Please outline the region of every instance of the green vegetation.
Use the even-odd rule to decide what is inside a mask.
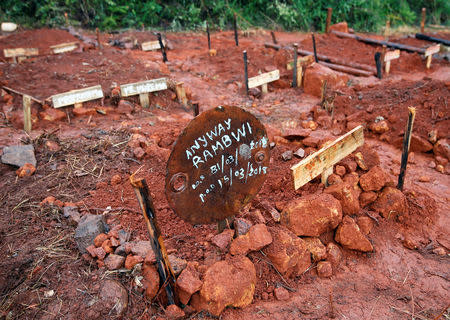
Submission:
[[[391,26],[419,24],[422,6],[427,8],[427,23],[438,24],[449,24],[450,8],[450,1],[446,0],[283,0],[196,0],[190,1],[154,0],[3,0],[0,3],[0,21],[12,21],[29,27],[52,26],[63,26],[65,22],[64,12],[67,12],[71,24],[91,28],[98,27],[103,30],[110,30],[147,27],[174,30],[198,29],[204,27],[206,20],[218,29],[228,29],[232,28],[233,14],[237,14],[240,28],[259,27],[271,29],[324,31],[327,7],[333,7],[333,17],[332,22],[347,21],[352,28],[359,31],[379,31],[387,19],[391,19]]]

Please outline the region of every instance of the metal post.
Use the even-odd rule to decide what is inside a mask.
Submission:
[[[377,77],[380,79],[382,79],[382,67],[381,58],[381,54],[380,52],[376,52],[374,57],[375,59],[377,73]]]
[[[208,45],[208,49],[211,50],[211,46],[210,35],[209,25],[207,21],[206,22],[206,29],[207,33]]]
[[[312,33],[312,37],[313,47],[315,62],[318,63],[318,59],[317,55],[316,46],[314,33]]]
[[[402,153],[400,173],[399,175],[397,188],[402,191],[403,189],[404,181],[406,170],[408,159],[410,144],[411,138],[411,134],[415,117],[415,112],[416,112],[415,108],[411,107],[409,107],[409,113],[408,120],[407,129],[404,136],[403,145],[403,149]]]
[[[332,13],[332,9],[330,6],[327,10],[327,15],[326,24],[325,33],[329,33],[329,29],[331,22]]]
[[[292,87],[297,87],[297,72],[298,72],[297,68],[298,58],[298,54],[297,50],[298,48],[298,44],[296,43],[293,44],[294,48],[294,54],[293,71],[293,76]]]
[[[248,79],[248,72],[247,57],[247,53],[244,49],[243,54],[244,64],[244,68],[245,83],[246,91],[247,96],[249,92]]]
[[[167,62],[168,61],[164,45],[162,39],[161,33],[157,33],[157,37],[160,45],[163,58],[163,62]]]
[[[234,32],[235,42],[236,46],[239,46],[238,35],[237,26],[237,22],[236,13],[234,13]]]

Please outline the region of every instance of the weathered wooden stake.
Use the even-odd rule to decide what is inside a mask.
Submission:
[[[211,46],[210,35],[209,25],[207,21],[206,22],[206,27],[207,35],[208,45],[208,49],[211,50]]]
[[[194,116],[198,116],[199,114],[199,104],[200,103],[196,102],[191,105],[193,105],[194,115]]]
[[[414,107],[409,107],[409,113],[407,126],[403,142],[403,149],[402,153],[400,173],[399,175],[397,188],[402,191],[403,189],[404,181],[406,170],[408,159],[410,145],[412,129],[413,129],[413,125],[416,111]]]
[[[327,14],[326,25],[325,33],[329,33],[329,29],[331,22],[332,13],[332,9],[330,6],[327,10]]]
[[[69,24],[68,13],[66,12],[64,13],[66,25],[68,28]]]
[[[390,20],[386,20],[385,32],[384,33],[385,39],[387,42],[389,38],[390,28]]]
[[[155,254],[157,269],[163,286],[167,295],[169,305],[176,304],[174,291],[175,285],[175,277],[169,261],[163,240],[158,226],[152,201],[149,195],[149,191],[145,179],[135,179],[134,174],[130,176],[130,183],[132,184],[148,229],[150,237],[150,243]]]
[[[296,43],[293,44],[294,50],[294,59],[293,72],[293,76],[292,87],[296,87],[300,85],[297,83],[297,79],[298,75],[297,76],[298,69],[297,71],[298,55],[297,51],[298,49],[298,44]]]
[[[313,50],[314,54],[315,62],[318,63],[318,59],[317,55],[316,46],[314,33],[312,33]]]
[[[382,79],[382,67],[381,58],[381,54],[380,52],[376,52],[374,57],[375,59],[376,66],[377,72],[377,77],[380,79]]]
[[[328,187],[328,181],[327,183],[328,178],[332,173],[333,175],[333,166],[331,166],[323,171],[321,175],[321,179],[322,185],[323,183],[325,187]]]
[[[180,82],[176,83],[176,92],[179,103],[180,101],[183,105],[187,105],[187,98],[184,86],[184,82]]]
[[[163,58],[163,62],[167,62],[168,61],[166,52],[165,47],[163,43],[161,33],[157,33],[157,36],[160,46]]]
[[[96,35],[99,49],[102,50],[103,48],[103,47],[100,40],[100,35],[99,30],[100,29],[96,28]]]
[[[139,96],[140,103],[143,108],[149,108],[150,104],[149,103],[149,94],[147,93],[140,93]]]
[[[247,53],[244,49],[243,53],[244,65],[244,74],[245,80],[246,93],[248,96],[249,91],[248,78],[248,72],[247,57]]]
[[[23,102],[24,122],[24,131],[28,133],[31,132],[32,127],[31,116],[31,97],[27,95],[23,95]]]
[[[426,16],[426,8],[422,8],[421,23],[421,33],[424,33],[425,24]]]
[[[276,39],[276,37],[274,31],[271,31],[271,35],[273,43],[276,44],[278,43]]]
[[[234,32],[235,42],[236,46],[239,46],[238,36],[237,25],[237,20],[236,13],[234,13]]]

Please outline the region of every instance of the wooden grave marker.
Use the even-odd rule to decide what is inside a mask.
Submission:
[[[50,47],[54,54],[56,54],[73,51],[79,47],[79,42],[69,42],[67,43],[63,43],[51,46]]]
[[[261,90],[264,95],[268,92],[267,84],[270,82],[278,80],[280,78],[280,74],[278,69],[270,72],[264,73],[254,77],[248,79],[248,88],[254,88],[260,86],[262,90]]]
[[[51,96],[52,102],[54,108],[58,108],[70,105],[74,105],[75,108],[81,107],[83,102],[103,98],[103,93],[101,85],[94,86],[82,89],[72,90],[64,93],[58,94]]]
[[[24,124],[24,131],[28,133],[31,132],[32,128],[31,113],[31,97],[27,95],[23,95],[23,100]]]
[[[161,48],[160,44],[158,40],[154,41],[150,41],[141,43],[141,49],[144,51],[151,51],[161,49]],[[163,39],[162,41],[164,46],[166,47],[166,41]]]
[[[184,82],[180,82],[176,83],[176,93],[178,101],[182,103],[183,105],[187,105],[187,98],[185,89],[183,85],[184,85]]]
[[[426,61],[426,68],[429,69],[431,65],[432,55],[439,52],[440,50],[440,44],[436,44],[431,46],[427,48],[426,48],[424,56],[427,58]]]
[[[384,57],[385,66],[385,70],[386,74],[389,74],[390,70],[391,61],[400,57],[400,51],[398,48],[397,50],[389,51],[385,52]]]
[[[31,56],[35,56],[39,54],[39,50],[36,48],[15,48],[13,49],[5,49],[3,50],[5,59],[6,58],[12,58],[13,62],[15,63],[20,62],[24,60],[28,57]]]
[[[306,68],[308,66],[314,62],[314,56],[312,55],[307,55],[309,56],[298,57],[297,60],[297,87],[301,87],[302,86],[303,76],[303,72]],[[286,66],[287,70],[293,70],[294,61],[292,60],[288,62]]]
[[[149,107],[149,93],[152,92],[159,91],[167,89],[167,78],[159,78],[158,79],[148,80],[134,83],[126,84],[120,86],[121,94],[122,97],[126,97],[134,95],[139,95],[140,103],[142,107],[147,108]]]
[[[322,183],[326,184],[328,176],[333,173],[333,166],[358,148],[364,144],[364,140],[363,127],[360,125],[337,139],[333,142],[307,157],[297,164],[291,167],[295,189],[298,189],[314,178],[321,174],[322,176]]]

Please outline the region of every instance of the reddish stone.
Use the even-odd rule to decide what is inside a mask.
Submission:
[[[29,163],[25,163],[23,166],[16,170],[16,175],[20,178],[31,176],[35,173],[36,169],[33,165]]]
[[[101,246],[105,251],[107,253],[113,253],[114,251],[114,249],[112,247],[111,240],[108,239],[104,241]]]
[[[213,244],[222,250],[226,250],[228,246],[229,246],[234,235],[234,230],[228,229],[226,229],[221,233],[217,235],[214,236],[211,241],[212,241]]]
[[[383,121],[373,122],[371,123],[368,128],[372,131],[376,133],[381,134],[386,132],[389,131],[389,126],[386,120],[381,120]]]
[[[97,305],[101,305],[109,316],[109,318],[117,319],[122,317],[126,310],[128,305],[128,292],[122,284],[114,280],[108,279],[103,282],[101,289],[100,287],[99,296],[100,300]],[[97,314],[93,317],[87,316],[84,314],[80,318],[90,319],[97,318]]]
[[[145,156],[145,152],[143,148],[139,147],[138,147],[134,149],[133,148],[133,153],[136,158],[140,160],[141,159]]]
[[[372,169],[371,168],[375,166],[380,165],[380,159],[378,153],[371,147],[365,144],[363,146],[359,148],[359,152],[355,154],[355,155],[355,160],[360,168],[366,167],[365,171]],[[360,154],[360,156],[356,156],[358,154]]]
[[[111,178],[111,185],[117,185],[121,183],[122,181],[122,179],[120,175],[117,174],[115,175]]]
[[[447,139],[441,139],[437,141],[433,148],[433,153],[434,151],[435,156],[440,156],[450,160],[450,146]]]
[[[423,138],[418,135],[414,133],[413,132],[411,136],[410,147],[410,151],[415,152],[427,152],[433,149],[433,144],[430,143],[427,139]]]
[[[236,218],[233,223],[233,224],[235,231],[236,236],[245,235],[248,231],[252,225],[252,223],[248,220],[244,218]]]
[[[95,115],[96,113],[96,109],[94,108],[89,108],[80,107],[76,108],[73,108],[72,110],[72,114],[73,112],[74,116],[78,116]]]
[[[326,248],[327,252],[327,260],[331,262],[331,264],[335,267],[337,267],[342,259],[342,253],[339,247],[339,246],[332,242],[329,242]]]
[[[191,304],[197,311],[206,310],[214,316],[219,316],[222,311],[228,306],[235,307],[244,307],[248,305],[252,302],[256,283],[256,271],[252,262],[246,256],[237,256],[226,260],[216,262],[206,270],[204,277],[204,282],[199,293],[194,294],[191,299]]]
[[[346,171],[345,167],[340,165],[336,165],[335,168],[335,173],[341,177],[343,177],[345,175]]]
[[[175,319],[180,319],[184,317],[185,317],[185,313],[181,308],[174,304],[167,306],[167,307],[165,311],[166,318],[170,320]]]
[[[112,237],[110,238],[111,242],[111,246],[114,247],[118,247],[120,244],[120,242],[117,238],[113,237]]]
[[[320,261],[317,265],[317,272],[319,277],[322,278],[329,278],[331,277],[333,273],[332,270],[332,266],[330,262],[328,261]]]
[[[101,260],[103,260],[105,258],[106,254],[105,250],[101,247],[98,247],[92,250],[94,251],[96,257]]]
[[[325,260],[327,256],[326,248],[320,240],[319,238],[315,238],[305,237],[303,239],[305,243],[307,248],[311,254],[313,262],[316,262],[321,260]]]
[[[272,237],[265,224],[258,224],[251,227],[248,233],[237,238],[232,241],[230,248],[230,253],[234,255],[240,254],[245,255],[250,251],[255,251],[259,250],[273,242],[272,241]]]
[[[250,211],[249,214],[248,218],[255,224],[265,224],[266,222],[266,221],[264,217],[259,209],[255,209],[257,210]]]
[[[365,216],[361,216],[357,218],[357,223],[363,235],[368,235],[373,227],[373,220],[369,217]]]
[[[364,191],[378,191],[382,189],[386,184],[388,181],[388,177],[386,173],[378,166],[374,166],[374,167],[360,177],[359,183],[361,187]]]
[[[106,268],[109,270],[116,270],[122,268],[123,265],[125,260],[125,257],[119,255],[113,254],[109,254],[104,261],[105,263]]]
[[[343,21],[345,22],[340,22],[329,26],[329,31],[337,31],[341,32],[348,33],[349,31],[348,27],[347,22]]]
[[[142,281],[145,291],[145,295],[147,299],[151,301],[156,295],[159,289],[159,285],[160,281],[159,275],[154,265],[150,265],[144,264],[142,271],[143,280]]]
[[[57,152],[61,150],[61,148],[57,142],[51,140],[47,140],[45,143],[46,148],[51,152]]]
[[[310,267],[311,261],[310,253],[307,248],[305,243],[302,239],[295,236],[292,232],[287,229],[278,227],[270,227],[269,230],[273,239],[272,243],[265,248],[263,250],[278,271],[284,275],[289,276],[293,275],[294,276],[300,275]]]
[[[129,255],[126,257],[125,264],[125,268],[130,270],[134,268],[134,266],[138,264],[138,263],[142,263],[144,260],[141,256],[137,255]]]
[[[322,86],[324,81],[327,81],[327,87],[331,89],[332,88],[336,88],[347,85],[348,80],[348,76],[334,71],[322,65],[322,64],[315,63],[306,69],[304,76],[304,92],[311,95],[315,96],[320,97],[322,92]]]
[[[178,295],[181,303],[187,305],[190,299],[193,294],[201,289],[203,283],[200,279],[198,272],[194,268],[190,266],[183,270],[178,278],[176,283],[178,291]]]
[[[346,169],[347,172],[350,173],[355,172],[357,168],[357,163],[353,160],[351,158],[347,157],[348,158],[343,159],[339,164],[343,165]]]
[[[44,111],[40,112],[39,115],[42,120],[51,121],[49,122],[59,121],[64,119],[67,117],[66,113],[61,110],[53,108],[49,108]]]
[[[102,246],[103,242],[107,240],[108,239],[108,235],[105,234],[105,233],[101,233],[99,234],[95,237],[94,242],[95,247],[99,247]]]
[[[43,199],[40,203],[41,206],[46,204],[51,205],[53,205],[56,200],[54,196],[50,196],[46,197],[44,200]]]
[[[440,165],[445,166],[448,164],[449,160],[443,157],[438,155],[439,156],[435,156],[435,160],[436,164]]]
[[[336,174],[332,174],[329,176],[328,177],[327,181],[328,185],[333,185],[338,184],[343,182],[343,181],[340,176],[339,176]]]
[[[335,228],[342,219],[342,207],[339,201],[329,194],[322,194],[318,195],[311,195],[294,200],[288,203],[285,209],[282,213],[281,220],[281,224],[286,226],[298,236],[308,236],[317,237],[324,232]]]
[[[314,147],[314,148],[318,147],[318,146],[320,142],[320,137],[316,136],[310,136],[302,140],[303,145],[309,147]]]
[[[95,247],[94,245],[89,245],[91,246],[86,247],[86,250],[90,255],[91,256],[95,258],[96,256],[95,249],[94,251]]]
[[[286,289],[282,287],[277,287],[279,288],[275,288],[273,292],[276,299],[280,301],[285,301],[289,299],[289,293]]]
[[[339,200],[341,204],[342,208],[342,213],[345,215],[357,214],[360,210],[359,200],[359,196],[361,192],[360,188],[356,184],[356,186],[351,183],[346,183],[344,182],[340,184],[335,184],[330,186],[324,190],[325,193],[330,194],[335,198]]]
[[[374,191],[370,191],[368,192],[362,192],[359,197],[359,200],[361,208],[363,208],[372,203],[377,199],[377,193],[373,192]]]
[[[363,235],[355,221],[349,216],[345,216],[342,222],[339,226],[336,231],[335,240],[346,248],[359,251],[365,252],[369,252],[373,251],[373,247],[369,240]]]
[[[377,200],[373,203],[372,208],[381,215],[385,218],[394,218],[400,214],[407,213],[407,201],[405,195],[401,191],[396,188],[390,187],[385,187],[379,196]]]

